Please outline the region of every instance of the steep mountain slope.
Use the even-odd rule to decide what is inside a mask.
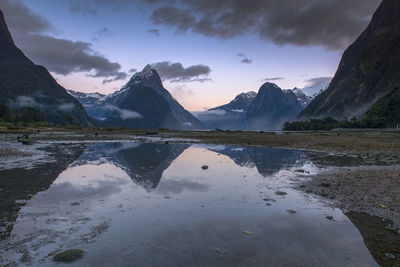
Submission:
[[[104,108],[110,110],[103,121],[107,125],[123,127],[131,127],[145,129],[166,128],[175,129],[179,129],[183,128],[181,124],[174,115],[167,101],[152,88],[143,86],[140,86],[134,90],[127,90],[116,97],[110,98]]]
[[[302,110],[303,110],[303,107],[299,101],[299,100],[296,94],[291,90],[282,90],[285,95],[286,95],[288,102],[293,109],[298,113]]]
[[[245,129],[250,130],[272,130],[281,129],[284,123],[287,121],[293,120],[298,114],[301,109],[301,106],[293,92],[285,94],[282,89],[275,84],[266,82],[261,87],[256,97],[249,107],[246,116]]]
[[[122,127],[128,127],[148,129],[160,128],[181,129],[203,129],[204,125],[196,118],[179,104],[163,86],[160,78],[157,72],[149,64],[140,72],[135,73],[127,84],[120,90],[109,95],[95,94],[88,94],[71,91],[68,92],[82,103],[89,115],[101,121],[106,125]]]
[[[151,88],[162,97],[163,100],[166,101],[169,108],[176,121],[174,125],[167,128],[184,129],[200,129],[205,128],[203,124],[189,112],[182,107],[163,86],[160,77],[155,69],[154,69],[148,64],[142,71],[135,74],[133,76],[127,84],[120,90],[107,97],[112,104],[117,106],[117,107],[121,108],[119,105],[123,104],[125,108],[131,108],[134,110],[138,108],[133,105],[129,105],[124,99],[129,93],[144,87]]]
[[[238,130],[242,129],[246,115],[247,110],[250,105],[255,98],[258,93],[251,91],[246,93],[242,93],[236,96],[232,101],[227,104],[210,109],[206,111],[197,113],[196,115],[198,119],[202,121],[205,125],[207,129],[213,129],[217,128],[221,129]]]
[[[354,116],[361,117],[379,97],[381,97],[400,84],[400,15],[400,1],[396,0],[383,0],[381,4],[373,16],[372,20],[368,27],[361,35],[344,53],[337,71],[327,90],[316,97],[299,116],[300,119],[307,119],[313,117],[320,117],[331,116],[339,119],[344,118],[350,118]]]
[[[86,126],[91,123],[91,119],[87,115],[81,104],[70,95],[67,92],[62,86],[60,86],[44,67],[36,65],[25,56],[15,45],[6,24],[2,11],[0,9],[0,103],[6,105],[12,109],[17,110],[23,107],[31,107],[44,113],[47,120],[55,124],[80,124]]]
[[[370,127],[390,127],[394,128],[400,125],[400,88],[398,87],[392,90],[387,94],[380,98],[374,103],[364,116],[363,121],[364,121],[370,124]]]

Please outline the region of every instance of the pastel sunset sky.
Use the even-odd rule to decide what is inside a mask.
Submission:
[[[310,85],[315,77],[333,77],[345,48],[354,41],[367,25],[380,0],[289,0],[285,1],[269,0],[88,0],[0,0],[0,5],[16,44],[35,63],[45,66],[63,87],[77,91],[110,93],[121,88],[135,72],[144,68],[146,64],[152,64],[162,77],[164,85],[185,108],[192,111],[198,111],[227,103],[239,93],[252,90],[256,91],[266,81],[271,81],[285,89]]]

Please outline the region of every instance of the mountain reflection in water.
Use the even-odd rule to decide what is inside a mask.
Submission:
[[[65,170],[61,170],[54,182],[42,191],[31,197],[19,211],[10,238],[0,241],[0,248],[3,252],[0,258],[0,265],[41,264],[45,266],[53,266],[51,258],[54,253],[71,248],[81,248],[87,253],[74,266],[262,266],[292,265],[313,266],[317,265],[336,266],[377,266],[364,244],[361,235],[348,218],[339,210],[325,205],[319,201],[293,188],[293,179],[302,179],[303,175],[294,171],[301,168],[315,174],[318,170],[301,150],[254,148],[227,146],[111,142],[88,144],[80,156]],[[334,216],[334,221],[326,220],[327,215]],[[277,195],[276,191],[284,191],[287,195]]]
[[[190,146],[185,144],[166,144],[144,143],[116,142],[114,143],[96,143],[88,146],[82,156],[77,159],[71,166],[71,167],[89,164],[94,165],[98,165],[106,163],[112,164],[124,170],[132,179],[137,184],[141,185],[149,192],[157,187],[160,182],[163,173],[178,156]],[[272,175],[284,168],[289,168],[295,165],[300,166],[308,160],[306,154],[300,150],[252,147],[222,146],[205,146],[204,148],[227,156],[231,159],[239,166],[244,166],[250,168],[256,167],[258,173],[265,177]],[[201,146],[192,145],[192,147],[203,147]],[[180,184],[175,184],[178,189]],[[173,184],[169,187],[173,190]]]

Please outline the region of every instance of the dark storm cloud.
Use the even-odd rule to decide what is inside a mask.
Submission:
[[[181,31],[184,32],[195,25],[196,20],[190,13],[185,10],[173,7],[162,7],[153,11],[151,18],[155,24],[164,24],[176,26],[177,31]]]
[[[69,11],[72,13],[78,13],[78,12],[89,15],[95,15],[97,14],[97,10],[89,4],[87,3],[83,3],[79,1],[69,1]]]
[[[241,61],[241,63],[246,64],[251,64],[253,60],[248,58],[247,56],[242,53],[238,53],[237,56],[241,58],[242,58]]]
[[[5,14],[6,20],[14,39],[17,44],[35,63],[43,65],[51,71],[58,74],[67,75],[74,72],[89,72],[88,76],[106,78],[105,82],[113,80],[120,80],[126,78],[126,73],[120,71],[121,67],[118,63],[110,61],[93,50],[91,43],[56,38],[47,34],[53,29],[50,23],[43,18],[33,13],[20,1],[2,0],[2,5],[1,7]]]
[[[29,33],[48,32],[52,30],[52,26],[48,21],[36,14],[30,11],[22,2],[18,1],[6,0],[2,0],[0,7],[4,14],[7,23],[9,27],[19,31],[27,34]]]
[[[211,73],[210,67],[201,64],[197,65],[190,66],[186,68],[183,67],[181,63],[173,63],[165,61],[164,62],[160,62],[152,64],[152,67],[157,70],[160,76],[163,80],[168,80],[171,82],[191,82],[196,81],[200,82],[209,81],[212,79],[206,77]]]
[[[159,29],[149,29],[146,31],[157,36],[161,35],[160,34],[160,33]]]
[[[261,82],[265,82],[272,81],[282,80],[286,78],[280,77],[272,77],[270,78],[265,78],[261,80]]]
[[[90,15],[97,16],[98,12],[101,7],[107,7],[108,10],[115,11],[121,10],[121,8],[125,8],[127,4],[129,4],[137,2],[137,0],[84,0],[86,1],[78,0],[68,0],[69,6],[69,11],[72,13],[81,13],[86,15]]]
[[[380,0],[353,0],[349,1],[339,0],[288,0],[284,1],[268,0],[204,0],[200,1],[194,0],[183,0],[169,1],[166,6],[165,1],[151,0],[142,0],[148,4],[155,6],[151,18],[154,24],[164,24],[175,28],[177,32],[185,32],[190,31],[207,36],[225,39],[251,33],[259,35],[263,39],[270,40],[279,45],[291,44],[304,46],[321,45],[330,49],[342,49],[351,43],[363,30],[367,26],[372,14],[379,5]]]

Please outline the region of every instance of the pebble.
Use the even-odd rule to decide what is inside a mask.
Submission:
[[[263,201],[270,202],[276,202],[276,200],[271,198],[266,198],[264,199],[263,200]]]
[[[298,213],[297,212],[293,210],[289,210],[291,209],[287,210],[287,212],[291,215]]]
[[[226,252],[219,248],[215,248],[214,250],[216,253],[225,254],[226,254]]]
[[[204,170],[207,170],[209,167],[207,165],[203,165],[201,168]]]
[[[333,216],[327,216],[325,217],[329,220],[333,220]]]
[[[390,259],[396,259],[396,256],[392,254],[388,253],[385,253],[385,257],[389,258]]]

